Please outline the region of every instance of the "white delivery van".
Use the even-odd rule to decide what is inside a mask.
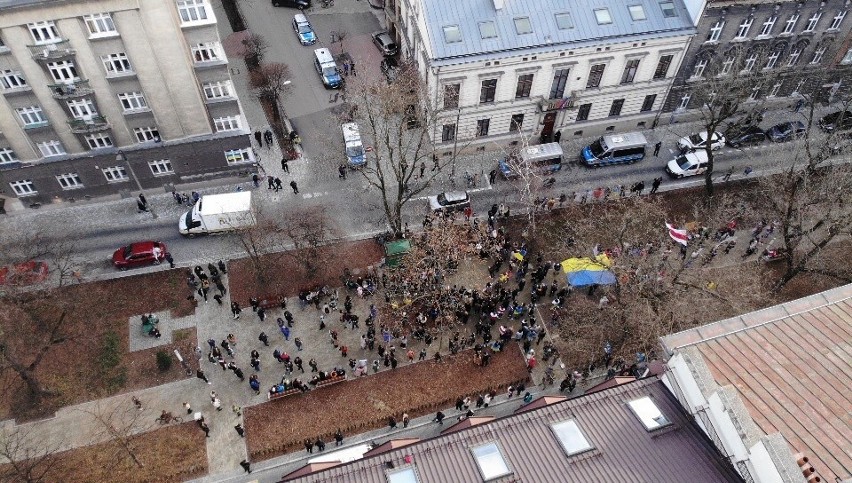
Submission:
[[[191,237],[197,235],[231,231],[253,226],[256,222],[251,200],[251,192],[246,190],[241,192],[210,195],[203,195],[192,209],[180,217],[179,224],[179,230],[182,235]]]
[[[330,88],[338,88],[342,86],[343,81],[330,50],[326,48],[321,48],[314,51],[315,55],[314,64],[316,71],[320,75],[325,87]]]
[[[346,123],[341,126],[345,145],[345,152],[347,159],[348,166],[351,168],[359,168],[364,166],[366,162],[366,158],[357,123]]]

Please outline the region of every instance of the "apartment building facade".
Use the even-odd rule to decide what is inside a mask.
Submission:
[[[664,112],[683,111],[699,107],[700,101],[693,94],[696,90],[705,88],[709,76],[723,75],[734,70],[761,71],[774,79],[751,94],[753,98],[770,101],[787,102],[803,93],[814,93],[819,100],[827,101],[841,88],[848,88],[852,78],[852,51],[847,39],[852,28],[852,15],[848,15],[852,2],[848,0],[785,0],[771,1],[713,0],[707,4],[697,24],[697,32],[685,56],[663,108]]]
[[[692,20],[696,15],[682,0],[584,1],[568,3],[556,0],[537,1],[534,8],[521,0],[479,0],[463,2],[411,0],[396,0],[385,5],[390,33],[396,36],[428,87],[430,105],[438,111],[439,121],[430,135],[439,150],[469,142],[480,145],[493,142],[500,144],[523,136],[548,140],[559,130],[565,136],[649,127],[660,108],[695,27]]]
[[[133,191],[140,185],[152,189],[236,172],[254,161],[246,121],[231,82],[228,61],[219,38],[215,16],[208,0],[0,0],[0,196],[19,199],[26,205]]]

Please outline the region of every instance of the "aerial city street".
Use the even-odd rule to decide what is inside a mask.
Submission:
[[[596,2],[481,0],[0,0],[0,453],[0,482],[99,481],[392,482],[563,481],[852,481],[850,341],[852,330],[852,21],[847,0],[648,0]]]

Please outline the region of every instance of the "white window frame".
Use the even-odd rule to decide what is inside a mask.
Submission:
[[[193,45],[191,49],[194,63],[198,64],[202,64],[210,62],[219,62],[225,60],[221,53],[222,51],[220,42],[204,42]]]
[[[192,25],[214,23],[215,19],[212,14],[212,10],[205,0],[178,0],[176,5],[178,9],[181,21],[181,25]]]
[[[4,164],[9,163],[18,162],[19,160],[15,152],[10,148],[2,148],[0,151],[0,164]]]
[[[28,106],[30,107],[17,108],[16,111],[24,126],[33,126],[42,124],[48,121],[42,109],[38,106]]]
[[[725,25],[725,21],[720,20],[716,22],[710,30],[710,34],[706,42],[718,42]]]
[[[89,32],[89,38],[110,37],[118,35],[118,33],[110,13],[98,13],[96,14],[85,15],[83,18]]]
[[[387,483],[420,483],[420,480],[414,465],[410,465],[392,470],[386,472]]]
[[[811,65],[815,65],[821,63],[827,48],[826,46],[820,46],[819,48],[815,49],[813,55],[812,60],[808,63]]]
[[[784,83],[776,83],[771,87],[770,91],[767,96],[768,97],[776,97],[781,88],[783,84]]]
[[[757,101],[760,93],[760,86],[755,86],[757,87],[753,87],[747,100],[750,101]]]
[[[37,195],[38,193],[32,180],[27,179],[25,180],[13,181],[9,183],[10,186],[15,193],[19,197],[24,197]]]
[[[37,146],[43,157],[57,156],[66,154],[64,147],[60,141],[53,140],[47,141],[41,143],[37,143]]]
[[[125,113],[145,111],[149,110],[148,105],[143,93],[139,92],[128,92],[117,95]]]
[[[42,45],[54,43],[61,41],[62,39],[53,21],[41,21],[39,22],[29,23],[28,28],[33,39],[36,45]]]
[[[685,93],[680,100],[680,103],[677,109],[682,110],[688,109],[688,105],[691,100],[691,93]]]
[[[647,14],[645,13],[643,5],[639,4],[634,5],[628,5],[627,7],[631,17],[632,21],[640,21],[647,20]]]
[[[699,59],[695,64],[690,78],[700,78],[702,77],[708,63],[708,59]]]
[[[848,11],[844,10],[839,12],[838,13],[832,20],[832,23],[828,30],[838,30],[841,24],[844,19],[847,12]]]
[[[251,147],[247,147],[245,148],[225,151],[224,154],[226,161],[227,165],[233,165],[249,163],[254,162],[255,160],[253,151]]]
[[[163,159],[159,160],[149,161],[148,164],[151,171],[154,176],[164,176],[174,174],[174,170],[171,163],[170,159]]]
[[[730,74],[732,70],[734,64],[736,60],[734,55],[730,55],[725,58],[722,64],[722,68],[720,70],[719,75],[722,76]]]
[[[54,176],[56,179],[60,186],[64,190],[71,190],[83,188],[85,187],[78,173],[75,172],[71,173],[66,173]]]
[[[140,127],[134,128],[134,133],[138,142],[141,143],[154,142],[158,142],[160,138],[159,132],[157,126],[150,126],[148,127]]]
[[[808,19],[808,23],[802,33],[806,33],[813,32],[815,29],[817,24],[821,18],[822,12],[817,11]]]
[[[98,112],[92,100],[88,98],[84,98],[80,99],[68,100],[66,103],[72,116],[78,120],[88,120],[98,115]]]
[[[767,57],[767,61],[764,67],[764,70],[768,70],[774,68],[777,64],[777,62],[780,56],[781,52],[777,50],[773,50]]]
[[[206,99],[210,100],[233,98],[233,92],[230,81],[226,80],[227,81],[219,81],[209,82],[202,85],[203,91]]]
[[[77,72],[75,64],[71,61],[63,60],[64,61],[59,61],[47,63],[47,66],[50,73],[55,82],[60,83],[73,83],[80,80],[80,78]]]
[[[782,34],[793,34],[796,24],[801,15],[798,14],[794,14],[786,21],[784,30],[783,30]]]
[[[842,60],[840,62],[841,65],[847,65],[852,64],[852,48],[850,48],[844,56]]]
[[[753,23],[753,18],[750,17],[743,20],[739,26],[736,34],[733,40],[739,40],[746,39],[749,31]]]
[[[513,473],[503,454],[501,447],[496,440],[486,443],[471,447],[470,449],[481,475],[484,481],[490,481]]]
[[[568,420],[562,421],[550,424],[550,428],[562,447],[567,456],[573,456],[590,450],[594,448],[582,430],[573,418]]]
[[[88,145],[91,150],[108,148],[113,147],[113,143],[111,138],[108,134],[102,133],[92,133],[94,134],[89,134],[84,137]]]
[[[233,116],[226,116],[213,119],[216,132],[223,132],[239,130],[241,127],[241,121],[239,115],[235,115]]]
[[[769,17],[763,22],[761,31],[758,37],[766,37],[770,36],[775,24],[777,20],[777,16],[774,15]]]
[[[120,52],[100,56],[105,70],[108,77],[126,75],[134,72],[131,64],[125,52]]]
[[[756,63],[758,56],[757,52],[753,52],[745,59],[743,68],[742,72],[748,73],[752,72]]]
[[[802,53],[803,49],[802,47],[794,47],[791,51],[788,57],[787,67],[791,67],[796,65]]]
[[[602,7],[594,9],[594,14],[596,18],[597,25],[608,25],[613,23],[612,15],[607,7]]]
[[[120,166],[114,166],[103,168],[102,167],[102,171],[108,183],[112,183],[125,182],[130,179],[124,166],[118,165]]]
[[[630,400],[627,404],[641,424],[649,433],[668,426],[672,424],[665,416],[654,401],[650,396],[645,396],[631,401]]]
[[[20,71],[8,70],[0,71],[0,82],[5,90],[19,89],[29,87],[23,75]]]

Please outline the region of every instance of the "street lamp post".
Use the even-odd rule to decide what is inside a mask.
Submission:
[[[139,180],[134,171],[131,164],[123,151],[119,150],[116,156],[116,161],[121,163],[125,163],[140,193],[144,196],[144,191]],[[148,205],[147,207],[149,212],[151,213],[153,219],[157,219],[158,217],[154,210],[152,206]]]

